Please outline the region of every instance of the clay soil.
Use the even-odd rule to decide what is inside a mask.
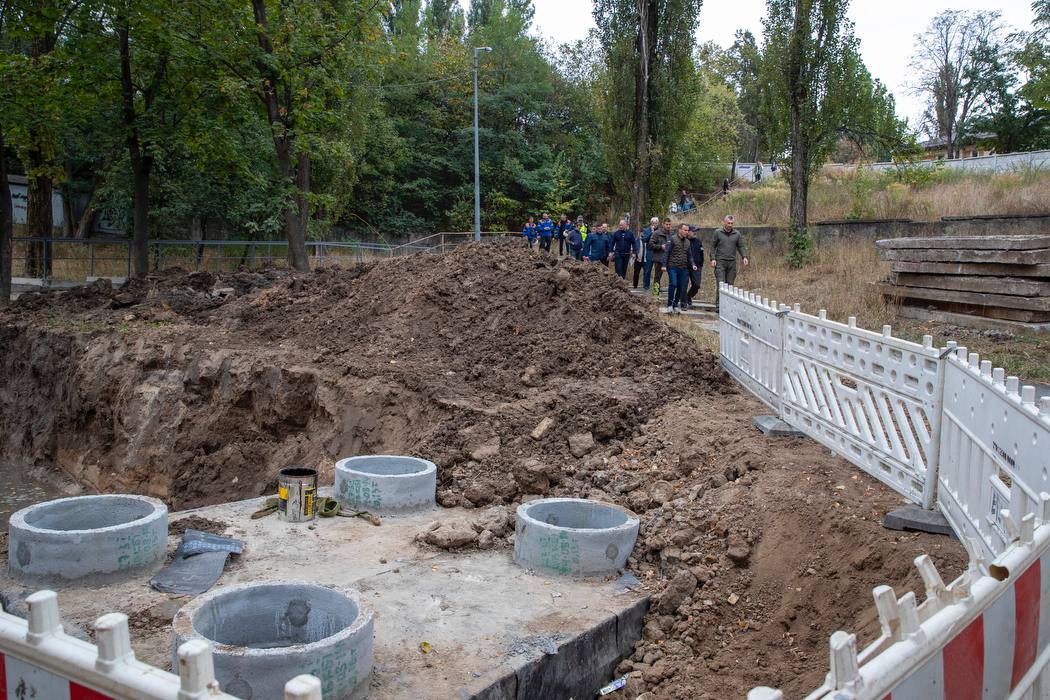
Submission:
[[[25,295],[0,317],[0,457],[53,468],[93,491],[155,494],[176,510],[270,493],[277,469],[294,464],[318,465],[329,484],[335,458],[364,453],[415,454],[439,464],[439,503],[496,511],[540,495],[572,495],[613,501],[639,512],[643,529],[629,567],[653,597],[643,639],[619,671],[630,679],[623,698],[741,698],[752,685],[780,686],[792,698],[819,686],[827,669],[827,637],[838,628],[857,631],[862,645],[878,634],[870,588],[881,583],[923,594],[912,560],[931,553],[947,582],[965,567],[965,553],[954,539],[884,530],[878,520],[900,497],[810,440],[764,439],[749,424],[764,408],[723,374],[714,355],[664,323],[605,268],[533,254],[513,244],[488,244],[302,275],[276,269],[219,276],[169,272],[114,289],[103,283],[63,293]],[[480,546],[507,546],[507,538],[481,541]],[[457,546],[479,546],[469,535]]]

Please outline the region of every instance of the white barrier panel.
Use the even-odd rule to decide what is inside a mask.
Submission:
[[[853,317],[847,325],[827,320],[823,309],[817,318],[800,312],[797,306],[784,321],[784,376],[781,395],[781,419],[843,456],[912,501],[931,508],[935,497],[935,481],[927,475],[937,465],[943,361],[939,351],[932,346],[932,336],[926,336],[922,345],[892,337],[891,328],[885,325],[882,335],[858,328]]]
[[[44,590],[27,597],[28,621],[0,611],[0,698],[16,698],[23,700],[238,700],[233,696],[223,693],[215,679],[210,645],[200,639],[187,642],[178,648],[179,676],[136,660],[131,647],[127,616],[120,613],[109,613],[99,618],[94,625],[97,646],[66,635],[62,629],[56,593]],[[311,676],[299,676],[286,683],[285,700],[321,700],[320,681]]]
[[[1004,371],[959,347],[946,364],[940,466],[938,473],[939,505],[959,535],[975,538],[981,547],[983,556],[990,559],[1004,552],[1017,535],[1021,517],[1040,510],[1042,494],[1050,490],[1050,398],[1044,398],[1037,407],[1034,387],[1020,387],[1018,377],[1006,377]]]
[[[830,639],[830,671],[823,684],[805,700],[965,700],[1048,697],[1050,687],[1050,523],[1037,526],[1035,514],[1024,518],[1020,541],[989,567],[993,575],[982,574],[976,564],[946,587],[926,554],[915,559],[926,588],[926,598],[920,606],[911,591],[898,599],[888,585],[873,589],[881,630],[881,636],[858,655],[855,635],[838,631]],[[778,691],[761,687],[750,692],[748,700],[776,700],[782,697]]]
[[[782,357],[783,317],[787,312],[787,308],[734,287],[721,283],[719,294],[720,320],[719,336],[720,340],[720,362],[727,372],[773,409],[779,411],[780,405],[779,395],[782,372]]]

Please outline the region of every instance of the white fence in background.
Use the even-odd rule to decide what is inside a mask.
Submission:
[[[179,668],[179,676],[136,660],[131,647],[127,616],[121,613],[110,613],[99,618],[94,625],[97,646],[66,635],[61,627],[57,595],[51,591],[40,591],[27,597],[28,620],[0,611],[0,687],[7,689],[3,697],[44,700],[238,700],[221,691],[215,678],[210,645],[200,640],[192,640],[180,646],[177,653]],[[321,683],[316,677],[303,675],[290,680],[285,687],[285,700],[321,700]]]
[[[948,160],[938,160],[920,161],[907,167],[939,167],[976,172],[1007,172],[1026,169],[1050,169],[1050,150],[990,155]],[[863,168],[878,171],[896,171],[900,166],[893,162],[881,162],[879,163],[863,164]],[[850,171],[857,169],[857,164],[832,164],[827,167]]]
[[[1050,698],[1050,397],[1036,404],[1034,390],[953,343],[938,350],[927,335],[921,345],[893,337],[890,326],[877,333],[857,328],[852,317],[846,325],[774,304],[735,287],[721,286],[721,363],[746,387],[778,411],[781,418],[920,505],[940,508],[966,545],[972,559],[968,571],[946,586],[927,555],[915,560],[927,592],[921,605],[911,592],[898,599],[888,585],[875,588],[874,596],[883,634],[859,653],[855,635],[837,631],[830,639],[830,671],[823,685],[806,700],[880,700],[980,698]],[[779,700],[781,691],[756,687],[748,700]]]

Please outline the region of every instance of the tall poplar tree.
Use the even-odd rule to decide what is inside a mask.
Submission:
[[[601,112],[609,157],[609,166],[616,188],[630,198],[632,223],[637,230],[653,211],[652,201],[663,203],[677,184],[673,179],[674,163],[694,110],[698,78],[693,56],[698,16],[702,0],[595,0],[593,12],[604,60],[604,75],[601,84],[603,104]]]

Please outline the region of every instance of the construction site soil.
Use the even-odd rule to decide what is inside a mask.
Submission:
[[[336,458],[365,453],[415,454],[438,463],[438,503],[479,509],[476,521],[420,534],[418,547],[508,547],[512,506],[538,496],[577,496],[616,502],[641,515],[641,535],[628,565],[653,600],[638,650],[618,670],[628,676],[625,698],[742,698],[753,685],[772,685],[797,698],[820,684],[827,669],[827,638],[836,628],[857,631],[862,645],[879,633],[870,591],[877,584],[924,593],[913,559],[929,552],[948,581],[965,568],[965,552],[954,539],[882,529],[880,517],[902,501],[896,494],[810,440],[765,438],[749,424],[764,408],[721,371],[716,357],[665,323],[605,267],[534,253],[509,243],[468,245],[443,255],[421,255],[302,274],[277,269],[221,275],[168,272],[112,288],[106,281],[62,293],[26,294],[0,316],[0,457],[28,466],[48,466],[90,491],[148,493],[179,509],[272,493],[277,469],[296,463],[320,467],[323,483],[331,483]]]

